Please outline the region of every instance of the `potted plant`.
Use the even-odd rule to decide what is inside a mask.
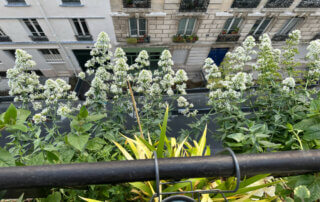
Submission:
[[[137,44],[138,41],[137,38],[132,37],[128,37],[130,38],[126,38],[128,39],[126,40],[128,44]]]

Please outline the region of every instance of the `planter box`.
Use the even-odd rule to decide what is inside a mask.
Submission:
[[[240,36],[240,34],[219,34],[217,40],[217,42],[235,42],[239,40]]]
[[[281,35],[277,34],[273,36],[275,37],[272,38],[272,41],[285,41],[288,37],[288,35]]]
[[[194,35],[189,36],[187,35],[179,36],[181,35],[174,35],[172,39],[174,43],[194,43],[198,40],[198,36]]]
[[[145,36],[147,37],[130,37],[126,39],[127,43],[130,44],[145,43],[150,43],[150,36]]]

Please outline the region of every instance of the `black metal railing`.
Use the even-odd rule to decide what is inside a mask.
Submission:
[[[151,0],[123,0],[123,7],[126,8],[151,8]]]
[[[30,35],[32,36],[28,36],[30,37],[32,41],[49,41],[47,37],[48,36],[36,36]]]
[[[232,6],[230,7],[235,8],[256,8],[259,4],[261,0],[234,0]]]
[[[217,40],[217,42],[235,42],[239,40],[240,36],[240,34],[219,34]]]
[[[267,4],[266,2],[265,8],[286,8],[290,7],[290,6],[293,2],[295,0],[268,0]]]
[[[180,12],[206,12],[209,4],[210,0],[181,0],[179,11]]]
[[[272,39],[272,41],[285,41],[288,37],[288,35],[282,34],[275,34]]]
[[[0,42],[11,42],[12,41],[9,36],[0,36]]]
[[[320,0],[302,0],[298,6],[296,7],[301,8],[319,8],[320,6]]]
[[[76,39],[79,41],[92,41],[93,39],[94,38],[90,35],[75,35]]]

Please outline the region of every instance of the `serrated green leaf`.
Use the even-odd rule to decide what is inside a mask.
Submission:
[[[87,149],[93,151],[97,151],[103,148],[104,145],[106,145],[106,141],[100,138],[96,137],[88,141],[86,148]]]
[[[306,186],[302,185],[299,186],[294,189],[294,195],[299,198],[302,199],[306,199],[310,198],[310,192]]]
[[[29,110],[21,109],[17,109],[17,121],[20,123],[24,123],[29,116],[30,116],[31,112]]]
[[[4,122],[5,124],[14,125],[16,123],[17,117],[17,111],[16,107],[12,104],[10,104],[9,108],[7,110],[4,115]]]
[[[231,134],[227,136],[229,138],[234,140],[239,143],[239,142],[243,142],[241,141],[245,140],[245,135],[241,133],[233,133],[235,134]]]
[[[315,140],[316,139],[320,139],[320,123],[313,125],[308,128],[305,130],[305,134],[303,135],[303,139],[309,141]]]
[[[84,151],[83,150],[85,147],[89,139],[89,135],[79,135],[79,136],[75,134],[70,134],[67,136],[67,140],[70,145],[76,149],[80,151]]]
[[[26,126],[22,124],[17,124],[15,125],[9,125],[7,126],[7,130],[19,130],[23,132],[27,132],[28,130],[27,126]]]
[[[80,119],[84,119],[88,117],[88,112],[85,106],[82,106],[80,110],[78,115],[76,116]]]
[[[100,120],[106,117],[106,115],[102,114],[98,114],[96,115],[91,115],[86,118],[87,121],[92,122]]]
[[[4,148],[3,150],[0,146],[0,167],[6,167],[15,166],[15,160],[13,156],[7,151]]]

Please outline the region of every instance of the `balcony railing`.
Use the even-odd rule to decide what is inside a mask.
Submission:
[[[293,2],[295,0],[268,0],[267,5],[266,3],[265,8],[286,8],[290,7],[290,6]]]
[[[145,43],[150,43],[150,36],[144,36],[140,37],[131,37],[127,38],[127,43],[130,44]]]
[[[234,0],[232,6],[230,7],[235,8],[256,8],[259,4],[261,0]]]
[[[75,35],[75,36],[78,41],[92,41],[93,39],[91,35]]]
[[[235,42],[239,40],[240,36],[240,34],[219,34],[217,40],[217,42]]]
[[[49,41],[47,37],[48,36],[36,36],[30,35],[32,36],[28,36],[30,37],[32,41]]]
[[[288,37],[288,35],[278,34],[277,34],[273,36],[272,41],[285,41]]]
[[[126,8],[151,8],[151,1],[149,0],[123,0],[123,7]]]
[[[302,0],[298,6],[296,7],[301,8],[319,8],[320,6],[320,0]]]
[[[209,3],[210,0],[181,0],[179,11],[180,12],[206,12],[208,7]]]
[[[11,42],[12,41],[9,36],[0,36],[0,42]]]

